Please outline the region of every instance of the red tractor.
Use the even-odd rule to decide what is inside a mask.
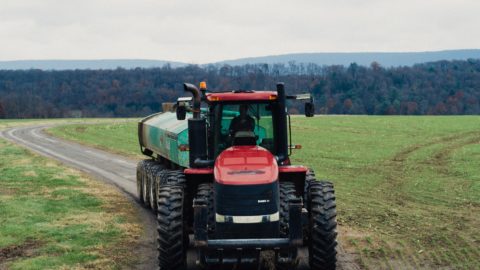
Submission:
[[[139,122],[139,139],[142,152],[153,158],[139,163],[137,174],[139,197],[158,214],[158,244],[160,269],[186,269],[187,249],[191,244],[197,251],[197,264],[206,268],[226,265],[231,268],[246,267],[250,269],[258,266],[262,252],[270,252],[277,268],[293,270],[299,261],[298,252],[300,248],[308,249],[308,263],[311,269],[336,269],[336,210],[333,183],[316,180],[313,171],[301,165],[292,165],[289,157],[292,150],[290,120],[285,104],[288,99],[309,99],[305,106],[305,115],[310,118],[314,113],[313,98],[308,94],[286,96],[283,83],[277,84],[277,91],[246,91],[208,92],[203,82],[198,90],[194,85],[184,84],[185,90],[194,96],[177,99],[176,112],[152,115]]]

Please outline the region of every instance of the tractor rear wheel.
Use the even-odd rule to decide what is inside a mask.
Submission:
[[[314,270],[325,269],[336,269],[336,249],[337,243],[336,238],[337,234],[336,229],[336,208],[334,190],[333,184],[325,181],[313,181],[309,183],[308,192],[309,226],[310,235],[309,240],[309,260],[310,268]]]
[[[159,254],[158,256],[160,269],[178,270],[186,268],[188,241],[188,236],[187,227],[185,223],[184,201],[185,199],[183,187],[178,185],[164,185],[159,187],[158,192],[157,228],[158,234],[158,248]]]

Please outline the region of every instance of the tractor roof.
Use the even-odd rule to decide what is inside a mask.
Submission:
[[[277,99],[277,91],[262,91],[250,90],[246,91],[242,90],[237,91],[223,92],[211,92],[206,94],[207,100],[211,102],[235,101],[271,101]]]

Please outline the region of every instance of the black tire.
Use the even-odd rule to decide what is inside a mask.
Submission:
[[[161,270],[177,270],[186,269],[188,240],[188,233],[186,230],[184,207],[184,187],[177,185],[165,185],[159,187],[158,194],[157,230],[158,232],[158,252],[159,266]]]
[[[291,199],[297,199],[295,185],[291,182],[281,182],[279,191],[280,203],[280,210],[279,208],[280,216],[279,224],[280,230],[280,238],[289,238],[289,203]],[[276,263],[276,268],[281,270],[286,269],[295,269],[298,263],[297,258],[297,247],[292,249],[284,250],[279,251],[277,256],[291,259],[291,263]]]
[[[147,172],[146,170],[148,165],[153,161],[150,160],[142,160],[137,164],[136,173],[137,193],[138,200],[143,204],[144,202],[144,193],[145,195],[144,188],[144,182],[145,176]]]
[[[309,263],[312,270],[336,269],[336,249],[337,243],[336,238],[337,234],[336,229],[336,208],[334,190],[333,184],[325,181],[313,181],[309,183],[308,192],[309,218]]]
[[[179,185],[184,186],[186,182],[186,179],[184,174],[183,171],[179,170],[169,170],[168,172],[163,179],[164,182],[161,184],[170,185]]]
[[[307,202],[307,199],[309,187],[311,183],[313,183],[317,182],[314,170],[310,169],[306,172],[306,174],[304,186],[304,199],[303,197],[304,202]],[[309,212],[309,206],[307,203],[307,209]]]
[[[146,160],[144,168],[145,168],[142,179],[142,184],[143,182],[142,189],[142,196],[143,200],[142,201],[145,207],[150,208],[150,189],[149,191],[150,183],[150,178],[152,167],[154,167],[156,163],[152,160]]]
[[[144,164],[144,160],[138,162],[136,169],[136,175],[137,193],[137,197],[140,202],[144,201],[143,200],[143,184],[142,179],[143,181]]]
[[[211,183],[203,183],[198,186],[197,192],[195,198],[197,200],[203,200],[207,202],[208,208],[208,219],[207,223],[208,229],[207,229],[209,236],[213,235],[213,234],[215,230],[215,220],[214,199],[214,191],[213,184]]]
[[[197,200],[202,200],[206,202],[208,206],[207,221],[207,231],[209,239],[213,239],[215,231],[215,218],[214,195],[214,188],[212,183],[203,183],[198,186],[197,191],[195,198]],[[200,261],[200,269],[218,269],[216,268],[211,268],[207,263],[207,258],[213,259],[217,259],[221,258],[223,253],[217,250],[199,250],[198,254],[198,258]]]
[[[308,211],[306,212],[310,213],[310,203],[308,197],[309,188],[311,183],[313,183],[317,182],[315,175],[315,172],[310,167],[306,173],[304,185],[304,192],[303,196],[304,208]],[[305,223],[307,224],[303,224],[303,232],[304,244],[306,245],[309,243],[310,235],[309,223]]]
[[[164,166],[162,164],[156,163],[155,166],[152,166],[151,172],[149,175],[149,202],[150,206],[154,213],[156,213],[158,207],[157,202],[157,193],[160,180],[164,174],[165,170]]]
[[[289,204],[290,198],[296,198],[295,192],[296,192],[294,183],[290,182],[283,182],[281,183],[280,184],[280,220],[279,222],[280,226],[280,237],[288,237],[289,235]]]
[[[167,170],[162,178],[163,182],[160,184],[160,188],[163,185],[170,186],[174,185],[176,186],[180,186],[184,188],[184,206],[183,214],[184,212],[185,221],[184,219],[185,224],[192,224],[193,220],[192,201],[188,201],[189,195],[185,187],[186,183],[186,179],[185,175],[182,170]],[[187,246],[189,245],[189,237],[186,236],[184,245]]]

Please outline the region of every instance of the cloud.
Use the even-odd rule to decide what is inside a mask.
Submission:
[[[270,1],[253,0],[235,1],[213,0],[209,1],[189,0],[172,1],[144,0],[133,1],[117,0],[85,0],[81,1],[39,0],[18,0],[14,1],[3,1],[0,10],[0,60],[29,59],[80,59],[139,58],[171,60],[201,63],[236,58],[297,52],[372,51],[417,51],[468,48],[480,48],[480,36],[476,35],[480,21],[476,13],[480,8],[480,2],[473,0],[450,1],[438,0],[413,1],[347,0],[328,1],[324,0]]]

